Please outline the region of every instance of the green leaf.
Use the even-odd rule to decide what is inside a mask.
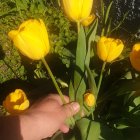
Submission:
[[[105,24],[106,24],[108,19],[111,7],[112,7],[113,1],[109,4],[109,5],[106,12],[105,19]]]
[[[75,99],[75,93],[72,81],[70,79],[69,89],[69,93],[70,101],[74,101]]]
[[[95,24],[92,28],[90,32],[91,32],[91,33],[88,40],[88,45],[90,46],[92,41],[95,41],[97,31],[98,23],[98,19],[96,19]]]
[[[105,1],[101,0],[101,9],[102,17],[104,17],[105,10],[104,7],[104,2]]]
[[[87,71],[88,79],[89,83],[89,87],[92,93],[94,93],[97,97],[97,88],[95,80],[93,75],[90,69],[86,64],[85,67]]]
[[[115,128],[110,128],[109,126],[102,124],[101,125],[100,129],[101,127],[101,134],[100,134],[103,139],[104,137],[104,140],[124,140],[124,137],[121,131],[122,130],[113,129]]]
[[[77,127],[79,128],[81,135],[82,140],[98,140],[100,135],[101,130],[100,129],[100,123],[93,121],[90,120],[86,118],[83,118],[77,122]]]
[[[86,36],[89,36],[92,32],[94,28],[97,21],[97,19],[95,20],[94,21],[87,31],[86,32]]]
[[[135,128],[139,128],[140,124],[140,113],[138,114],[134,114],[127,112],[129,113],[126,112],[123,116],[123,118],[116,120],[118,121],[117,125],[121,125],[119,124],[124,125]],[[140,111],[140,108],[139,109]]]
[[[93,25],[95,25],[91,27],[93,28],[91,28],[89,33],[88,34],[89,38],[88,39],[88,49],[85,62],[86,65],[89,66],[90,60],[91,47],[91,43],[95,41],[96,35],[98,24],[98,19],[96,19],[96,20]]]
[[[87,140],[98,140],[100,133],[101,129],[100,131],[100,123],[94,121],[92,122],[91,123],[89,127],[89,130],[87,138]]]
[[[87,51],[86,50],[86,38],[84,30],[82,26],[81,26],[78,36],[77,48],[76,53],[76,64],[74,74],[74,87],[76,94],[75,92],[76,96],[76,100],[81,104],[79,105],[83,105],[83,96],[82,96],[84,93],[86,89],[86,86],[84,78],[85,74],[85,60]]]
[[[117,95],[117,96],[121,96],[126,94],[126,95],[131,93],[133,91],[139,90],[140,84],[140,79],[136,80],[128,79],[122,79],[117,82],[111,85],[111,87],[103,94],[105,95],[100,96],[98,102],[98,103],[102,103],[100,102],[110,99],[112,96],[112,98]]]
[[[133,100],[135,101],[133,101],[136,106],[140,105],[140,96],[137,97]]]
[[[129,127],[129,126],[122,124],[117,124],[116,128],[119,129],[124,129]]]
[[[77,100],[80,104],[81,108],[82,111],[83,103],[83,94],[85,93],[86,89],[86,84],[84,78],[85,77],[83,77],[76,92],[76,102]],[[80,113],[79,115],[81,116]]]
[[[111,25],[112,19],[110,19],[109,22],[107,29],[107,33],[106,33],[108,37],[110,35]]]
[[[138,105],[137,106],[132,108],[132,106],[130,112],[130,113],[137,114],[135,115],[139,114],[140,116],[140,104]]]
[[[111,33],[119,28],[122,24],[126,18],[128,14],[130,11],[129,11],[125,13],[122,20],[117,24],[119,25],[116,25],[114,29],[112,29],[110,33]]]
[[[99,140],[101,138],[105,140],[124,140],[123,136],[121,131],[114,128],[112,128],[104,124],[98,123],[100,122],[92,121],[86,118],[82,118],[81,120],[77,121],[76,126],[77,126],[79,130],[81,135],[81,139],[79,140]]]
[[[77,48],[76,53],[76,63],[74,75],[74,86],[75,90],[77,89],[84,74],[85,65],[85,61],[86,53],[87,52],[86,49],[86,38],[84,30],[82,26],[81,26],[78,36]]]

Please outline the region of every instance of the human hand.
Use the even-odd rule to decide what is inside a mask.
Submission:
[[[80,108],[79,104],[75,102],[69,103],[69,98],[66,96],[64,97],[67,104],[63,105],[63,104],[59,95],[54,94],[50,94],[50,95],[40,100],[33,105],[25,114],[21,115],[21,133],[22,133],[24,138],[29,140],[30,139],[37,140],[52,136],[57,130],[61,130],[63,133],[67,133],[69,131],[69,127],[65,124],[66,119],[73,116],[74,115],[78,112]],[[27,124],[26,128],[24,124],[25,123]],[[25,137],[24,134],[27,134]]]

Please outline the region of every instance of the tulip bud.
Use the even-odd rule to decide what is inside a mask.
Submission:
[[[84,100],[85,102],[89,107],[93,107],[94,106],[96,101],[95,96],[91,93],[87,93],[84,95]]]
[[[123,50],[124,46],[123,42],[121,40],[112,38],[108,38],[103,36],[104,37],[101,37],[97,44],[97,53],[100,59],[106,62],[110,62],[114,60],[120,55]]]
[[[85,19],[81,22],[83,26],[88,26],[94,21],[95,17],[95,15],[93,14],[91,15]]]
[[[45,56],[45,55],[49,53],[50,47],[48,36],[48,34],[44,23],[41,19],[37,20],[35,19],[31,19],[26,21],[21,24],[18,30],[13,30],[8,33],[8,35],[14,43],[14,44],[19,50],[22,54],[30,58],[31,59],[35,60],[39,60]]]
[[[62,5],[65,12],[69,19],[75,22],[80,22],[85,19],[90,15],[92,8],[93,4],[93,0],[62,0]]]
[[[3,102],[3,105],[7,112],[11,114],[18,114],[26,110],[29,106],[29,101],[26,96],[26,95],[23,90],[19,89],[14,90],[16,91],[10,93]]]
[[[133,67],[138,71],[140,71],[140,43],[138,43],[134,45],[130,54],[130,61]]]

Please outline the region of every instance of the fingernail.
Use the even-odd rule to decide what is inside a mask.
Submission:
[[[79,103],[75,102],[72,102],[71,104],[73,108],[74,111],[77,112],[80,110],[80,106]]]

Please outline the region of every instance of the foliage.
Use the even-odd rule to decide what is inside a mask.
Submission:
[[[10,68],[16,78],[21,78],[30,80],[26,72],[26,66],[21,64],[21,60],[27,59],[22,56],[20,57],[17,51],[13,48],[11,43],[7,37],[7,32],[18,27],[17,26],[25,20],[31,18],[41,18],[45,21],[48,31],[50,42],[52,49],[50,53],[46,58],[50,65],[52,64],[51,68],[54,68],[60,74],[59,76],[54,72],[55,79],[43,57],[43,62],[47,68],[48,72],[45,70],[41,62],[34,62],[30,61],[29,67],[31,67],[33,78],[41,79],[45,78],[48,80],[48,74],[49,73],[55,85],[56,89],[59,89],[62,97],[62,93],[57,84],[58,83],[66,88],[69,92],[70,101],[78,101],[81,107],[80,111],[74,118],[70,118],[68,123],[72,128],[70,133],[63,135],[63,139],[70,140],[110,140],[114,139],[119,140],[129,140],[131,134],[131,139],[138,140],[139,136],[138,132],[140,128],[140,72],[135,70],[132,66],[129,60],[129,56],[131,48],[130,44],[135,44],[135,42],[128,43],[117,33],[127,16],[128,12],[124,14],[121,21],[114,27],[112,22],[111,11],[113,8],[113,0],[106,7],[103,0],[99,1],[101,2],[95,19],[89,27],[84,27],[80,24],[81,20],[77,22],[77,33],[75,32],[76,24],[69,21],[64,15],[60,6],[60,1],[30,0],[3,0],[1,3],[1,7],[5,7],[0,14],[0,24],[2,24],[0,32],[1,36],[4,36],[0,39],[1,49],[4,55],[1,59],[3,64],[9,57],[7,53],[7,48],[10,48],[10,65],[13,65],[6,69]],[[116,60],[115,58],[108,62],[105,60],[101,61],[97,53],[98,42],[102,36],[106,36],[108,38],[119,38],[124,44],[125,48],[121,55]],[[91,102],[89,107],[84,98],[87,93],[92,94],[95,104]],[[53,59],[62,61],[61,65],[55,65],[60,63],[51,63]],[[80,117],[83,110],[85,112],[84,117]],[[108,48],[109,41],[105,41],[105,44]],[[3,75],[8,73],[7,70],[3,70]],[[62,66],[67,67],[66,71],[60,66]],[[8,78],[4,79],[1,78],[3,82],[9,79]],[[67,83],[61,80],[67,78]],[[56,135],[50,139],[55,139]],[[115,44],[115,48],[119,44]],[[16,62],[17,67],[14,66]],[[12,75],[10,74],[10,79]],[[61,77],[60,79],[56,78]],[[110,49],[108,53],[110,53]],[[22,70],[18,68],[22,68]]]
[[[0,15],[0,36],[1,34],[0,43],[0,52],[1,56],[0,61],[0,82],[2,83],[13,78],[19,78],[24,80],[29,79],[27,76],[28,69],[26,69],[26,62],[24,62],[20,58],[24,56],[19,56],[19,54],[16,49],[12,47],[12,43],[10,41],[7,36],[7,34],[10,30],[15,29],[18,27],[21,22],[30,18],[43,18],[47,25],[49,31],[50,37],[49,35],[52,48],[52,53],[54,53],[58,55],[58,59],[62,60],[63,63],[68,67],[70,66],[70,62],[73,58],[74,57],[72,53],[69,48],[70,47],[63,47],[69,44],[71,42],[76,40],[76,34],[74,30],[70,30],[72,29],[72,27],[69,22],[64,16],[62,12],[58,6],[57,5],[50,2],[47,3],[45,0],[24,0],[26,1],[20,0],[2,0],[0,3],[0,10],[1,8]],[[33,69],[29,69],[32,71],[37,71],[38,62],[31,62],[30,64]],[[33,76],[31,77],[35,77],[37,76]]]
[[[140,124],[139,116],[140,117],[139,111],[139,107],[140,103],[138,91],[139,91],[140,81],[139,72],[132,70],[131,65],[129,61],[129,53],[125,47],[124,53],[116,60],[110,63],[102,62],[97,58],[96,47],[94,46],[101,36],[110,36],[114,35],[112,33],[120,27],[126,17],[127,13],[124,16],[122,20],[116,27],[112,29],[111,26],[110,11],[113,4],[113,0],[105,10],[104,8],[104,4],[101,0],[101,10],[102,15],[99,19],[99,26],[96,19],[91,27],[92,32],[86,32],[81,26],[79,33],[77,44],[76,57],[75,67],[74,72],[73,79],[70,83],[69,95],[71,99],[79,102],[86,115],[85,118],[80,118],[80,114],[74,119],[78,120],[76,124],[79,132],[73,134],[74,136],[70,138],[70,136],[66,139],[80,139],[84,140],[113,139],[121,140],[125,139],[129,139],[126,134],[130,128],[139,128]],[[83,96],[88,90],[97,98],[95,106],[91,108],[87,107],[84,103]],[[92,42],[94,49],[90,47]],[[81,55],[80,50],[83,50],[82,54]],[[90,40],[90,36],[92,36],[92,40]],[[97,30],[98,25],[100,30]],[[126,48],[128,43],[125,43]],[[138,139],[139,135],[138,136],[134,139]],[[87,85],[87,80],[89,82]],[[132,106],[132,111],[130,111]],[[90,45],[87,47],[85,46]]]

